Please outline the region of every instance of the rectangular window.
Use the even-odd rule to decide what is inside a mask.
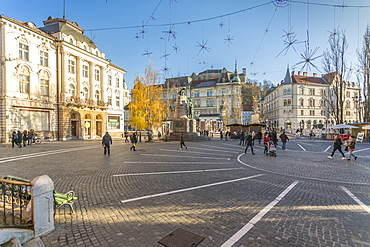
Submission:
[[[99,69],[95,69],[95,81],[100,81],[100,70]]]
[[[120,127],[120,117],[118,116],[108,116],[108,121],[107,125],[108,129],[119,129]]]
[[[111,87],[112,83],[112,76],[110,75],[108,75],[108,85],[110,85]]]
[[[119,78],[116,78],[116,86],[118,89],[120,85],[120,81]]]
[[[207,97],[211,97],[213,95],[213,91],[207,91]]]
[[[116,96],[116,106],[119,107],[120,107],[120,97],[118,96]]]
[[[349,98],[350,98],[350,91],[347,91],[346,93],[346,97]]]
[[[47,68],[48,64],[48,53],[44,51],[40,51],[40,63],[42,66],[46,66]]]
[[[68,72],[74,74],[75,74],[75,61],[71,60],[68,60]]]
[[[309,89],[309,94],[311,95],[315,95],[315,89]]]
[[[194,92],[194,98],[200,97],[200,92]]]
[[[41,79],[40,82],[40,94],[43,96],[49,96],[49,80],[43,79]]]
[[[21,93],[29,93],[30,76],[26,75],[21,75],[23,74],[19,75],[19,89]]]
[[[19,57],[20,59],[28,61],[29,59],[29,46],[21,43],[19,43]]]
[[[194,107],[200,107],[201,106],[201,102],[202,101],[198,100],[194,102]]]
[[[167,94],[163,94],[163,99],[167,99]]]
[[[222,95],[223,97],[226,93],[225,89],[222,89]]]
[[[89,67],[87,65],[83,65],[82,68],[82,76],[86,78],[90,77],[89,76]]]
[[[176,99],[177,97],[177,95],[176,94],[172,94],[172,99]]]
[[[209,107],[213,107],[213,100],[207,100],[206,102],[206,106]]]
[[[301,115],[304,115],[304,110],[301,110]]]
[[[351,112],[350,111],[346,111],[346,116],[350,116],[351,114]]]
[[[108,105],[110,105],[111,107],[112,103],[112,97],[108,97]]]
[[[314,110],[310,110],[310,115],[313,116],[315,115],[315,111]]]

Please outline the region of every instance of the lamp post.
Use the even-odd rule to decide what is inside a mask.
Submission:
[[[361,100],[362,99],[361,96],[357,96],[357,95],[353,97],[352,97],[354,104],[355,109],[356,109],[355,113],[356,121],[357,122],[361,121],[360,110],[359,111]]]

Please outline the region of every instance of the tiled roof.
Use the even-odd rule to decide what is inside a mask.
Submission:
[[[55,37],[44,32],[37,28],[31,27],[28,24],[28,22],[24,22],[17,20],[11,18],[3,15],[0,15],[0,18],[3,18],[7,20],[23,27],[38,34],[51,39],[56,40],[56,38]]]
[[[252,111],[253,109],[252,105],[250,104],[246,104],[248,105],[243,105],[243,111]]]
[[[320,84],[327,84],[326,82],[323,78],[319,77],[312,77],[297,75],[292,75],[292,83],[303,83]]]
[[[191,86],[193,88],[210,87],[215,86],[217,83],[217,79],[213,79],[211,80],[196,80],[192,81]]]

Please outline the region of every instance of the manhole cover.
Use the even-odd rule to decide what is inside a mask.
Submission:
[[[198,244],[204,240],[204,237],[202,237],[186,230],[179,228],[174,231],[157,242],[160,244],[166,247],[193,247],[198,246]]]
[[[79,175],[83,175],[94,172],[96,171],[88,170],[80,170],[82,171],[77,171],[73,173]]]
[[[310,159],[311,161],[322,162],[324,161],[321,159]]]

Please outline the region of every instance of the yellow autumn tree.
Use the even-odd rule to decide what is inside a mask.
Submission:
[[[144,129],[151,130],[159,127],[162,123],[163,119],[165,115],[165,104],[162,98],[162,88],[160,84],[159,85],[160,79],[159,72],[155,70],[153,64],[149,62],[149,64],[145,70],[145,75],[143,78],[138,75],[136,77],[131,97],[131,102],[129,106],[130,114],[131,118],[130,123],[133,128],[144,130]]]

